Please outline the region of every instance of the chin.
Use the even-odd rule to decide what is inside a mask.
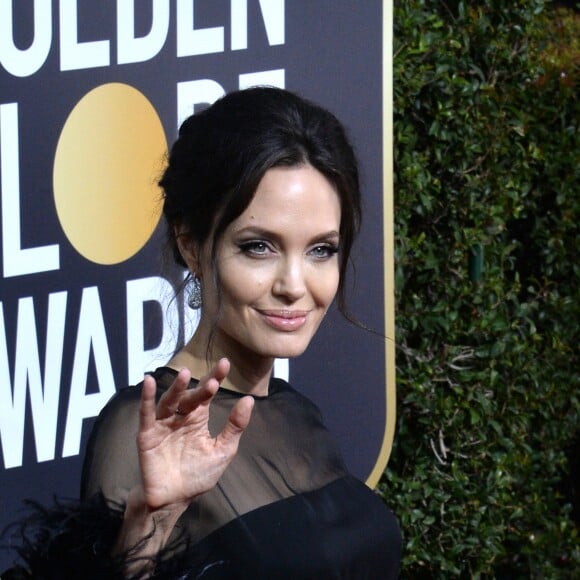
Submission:
[[[301,349],[297,349],[289,351],[290,350],[281,350],[271,355],[273,358],[288,359],[292,359],[296,358],[300,356],[305,352],[306,348]]]
[[[303,354],[306,350],[310,342],[311,341],[306,342],[302,341],[295,341],[295,344],[287,344],[291,341],[279,341],[282,342],[286,342],[286,344],[276,344],[277,341],[272,341],[264,350],[264,354],[273,358],[295,358]]]

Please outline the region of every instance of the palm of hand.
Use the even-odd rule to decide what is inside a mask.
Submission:
[[[223,431],[213,438],[208,430],[209,409],[210,403],[229,367],[221,360],[195,389],[187,389],[191,377],[186,369],[179,372],[173,384],[155,406],[155,380],[148,376],[144,383],[140,412],[140,427],[137,440],[141,471],[142,488],[146,504],[153,509],[174,504],[187,504],[196,496],[213,488],[236,453],[240,437],[249,421],[253,402],[252,397],[244,397],[236,404]]]

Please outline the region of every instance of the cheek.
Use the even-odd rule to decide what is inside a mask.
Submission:
[[[332,302],[337,293],[339,281],[339,274],[338,267],[331,269],[323,275],[314,276],[310,286],[312,294],[318,302],[327,306]]]
[[[266,275],[262,272],[245,268],[241,269],[230,268],[226,273],[222,273],[221,280],[221,285],[222,297],[224,304],[227,302],[231,305],[244,305],[251,304],[256,300],[261,297],[268,287],[268,280]]]

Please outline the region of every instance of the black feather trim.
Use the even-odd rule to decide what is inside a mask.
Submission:
[[[26,502],[31,514],[24,519],[9,526],[2,534],[4,547],[16,552],[21,562],[0,575],[2,580],[138,580],[145,578],[157,580],[172,580],[194,578],[198,575],[188,567],[189,545],[184,536],[166,546],[153,560],[141,558],[135,555],[146,538],[125,553],[114,557],[111,555],[122,523],[123,511],[121,506],[113,506],[101,495],[97,495],[85,502],[56,500],[53,507],[47,508],[34,501]],[[136,561],[144,564],[138,568],[146,570],[129,576],[124,575],[127,563]],[[156,570],[152,575],[150,569]]]

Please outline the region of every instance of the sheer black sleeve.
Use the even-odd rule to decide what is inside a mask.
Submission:
[[[81,499],[87,499],[100,492],[107,498],[117,504],[124,504],[130,489],[139,483],[140,475],[136,444],[136,436],[138,432],[140,391],[140,387],[130,387],[117,393],[102,411],[95,423],[86,449],[81,482]]]

